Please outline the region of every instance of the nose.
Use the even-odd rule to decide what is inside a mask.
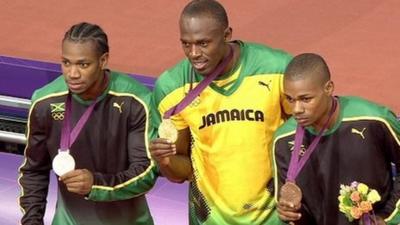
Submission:
[[[293,110],[293,114],[297,115],[300,114],[304,113],[304,107],[301,101],[295,101],[294,103]]]
[[[191,45],[189,53],[189,56],[192,58],[196,58],[200,56],[201,54],[200,48],[195,44]]]
[[[68,69],[67,74],[70,78],[75,79],[79,78],[80,77],[80,73],[79,70],[76,65],[71,65]]]

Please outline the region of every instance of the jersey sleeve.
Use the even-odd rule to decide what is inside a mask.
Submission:
[[[27,143],[24,154],[24,159],[23,163],[19,169],[19,183],[21,190],[19,200],[19,204],[23,214],[21,221],[21,224],[43,224],[43,217],[45,213],[46,203],[47,203],[46,198],[48,193],[49,177],[49,172],[51,168],[51,162],[46,145],[46,132],[44,123],[45,119],[41,117],[41,113],[34,102],[29,114],[27,129]]]
[[[397,207],[400,203],[400,146],[400,123],[396,117],[391,111],[387,111],[385,119],[385,126],[382,127],[383,139],[382,144],[387,154],[390,158],[391,163],[394,164],[395,169],[393,183],[393,187],[390,193],[388,200],[384,203],[384,207],[376,211],[377,215],[381,215],[385,220],[387,224],[400,224],[400,213],[398,207]]]
[[[91,191],[88,196],[88,200],[101,201],[110,201],[127,199],[144,194],[150,190],[154,186],[158,173],[157,169],[150,155],[149,148],[149,141],[154,135],[153,127],[151,123],[149,106],[150,104],[150,95],[148,95],[144,101],[138,99],[136,100],[141,101],[142,105],[141,109],[137,109],[137,104],[131,104],[130,113],[128,139],[128,159],[129,165],[126,170],[113,174],[106,174],[98,172],[94,172],[94,184]]]

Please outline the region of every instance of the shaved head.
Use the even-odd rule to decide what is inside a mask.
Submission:
[[[207,16],[214,19],[214,20],[220,24],[223,29],[227,28],[229,25],[227,14],[223,6],[218,2],[214,0],[194,0],[192,1],[186,5],[182,12],[181,16],[181,20],[185,17],[194,17]]]
[[[284,74],[284,79],[293,81],[307,79],[311,79],[315,82],[319,82],[322,86],[325,83],[330,80],[330,72],[328,67],[324,59],[320,55],[313,53],[304,53],[298,55],[294,57],[288,65]]]
[[[329,113],[332,107],[333,101],[332,97],[334,89],[334,84],[330,77],[330,73],[327,65],[324,59],[319,55],[312,53],[304,53],[294,57],[287,67],[284,76],[284,80],[283,84],[284,88],[284,92],[289,104],[292,108],[294,117],[301,126],[311,126],[318,130],[322,128],[326,122],[329,116]]]

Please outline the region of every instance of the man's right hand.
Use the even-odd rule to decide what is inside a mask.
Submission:
[[[166,139],[160,138],[159,138],[152,140],[150,143],[149,149],[152,157],[159,165],[164,166],[168,165],[170,162],[170,156],[176,155],[176,145],[170,141]]]
[[[190,139],[190,130],[187,128],[178,131],[178,139],[174,144],[173,142],[163,138],[158,138],[151,141],[149,147],[150,153],[152,157],[158,165],[162,175],[172,182],[181,183],[189,179],[192,175],[192,169],[191,160],[189,155]]]
[[[295,224],[292,222],[299,220],[301,217],[301,213],[298,211],[300,211],[301,203],[297,205],[292,205],[294,204],[283,200],[279,200],[277,207],[278,214],[281,220],[289,223],[290,224]]]

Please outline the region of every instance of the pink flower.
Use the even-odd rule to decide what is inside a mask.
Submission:
[[[363,213],[367,213],[372,210],[372,203],[368,201],[362,201],[360,204],[360,209]]]
[[[355,191],[351,193],[350,199],[354,202],[359,202],[361,200],[360,193],[357,191]]]
[[[362,215],[363,214],[361,210],[359,209],[361,208],[356,207],[352,207],[350,212],[351,216],[355,219],[359,219]]]

